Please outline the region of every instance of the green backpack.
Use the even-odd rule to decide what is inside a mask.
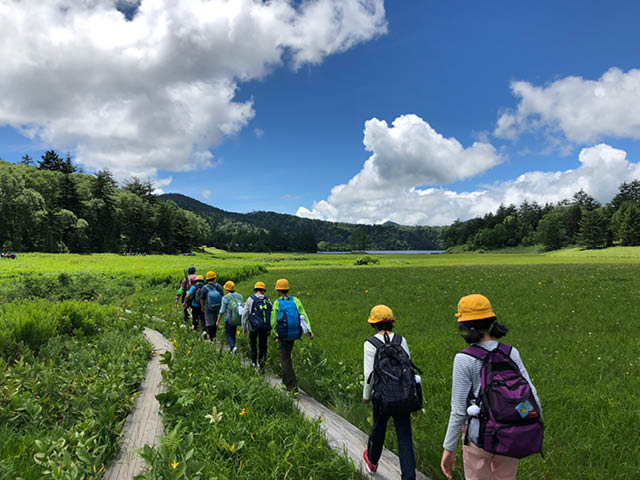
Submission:
[[[241,314],[238,308],[242,306],[242,300],[234,295],[229,298],[228,310],[229,320],[229,324],[233,326],[239,326],[241,323]]]

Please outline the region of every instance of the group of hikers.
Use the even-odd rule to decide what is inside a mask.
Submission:
[[[498,320],[489,299],[479,293],[461,297],[455,314],[461,336],[469,345],[454,357],[450,415],[443,447],[441,470],[450,480],[455,469],[456,451],[459,439],[463,438],[463,463],[465,478],[469,480],[513,480],[516,476],[519,459],[535,453],[542,453],[543,427],[539,398],[517,349],[497,340],[507,335],[508,328]],[[275,286],[278,298],[272,302],[267,296],[264,282],[256,282],[251,296],[244,302],[231,280],[220,286],[213,271],[197,276],[195,267],[189,267],[178,291],[176,305],[182,300],[185,324],[189,322],[189,308],[193,329],[202,329],[203,338],[213,340],[221,323],[225,325],[225,337],[231,353],[237,353],[236,332],[249,333],[252,366],[264,371],[269,337],[273,330],[278,341],[283,383],[289,391],[297,392],[297,381],[291,358],[294,342],[304,334],[314,338],[308,315],[299,299],[289,295],[290,286],[287,279],[278,279]],[[411,413],[422,409],[422,389],[420,371],[412,362],[407,340],[392,331],[396,320],[392,310],[387,305],[377,305],[371,309],[368,321],[376,333],[364,341],[364,376],[363,401],[373,406],[373,425],[362,457],[370,473],[377,472],[389,418],[393,419],[397,438],[402,480],[416,479],[416,469],[411,426]]]
[[[0,254],[0,258],[15,259],[17,259],[17,253],[13,252],[1,252]]]

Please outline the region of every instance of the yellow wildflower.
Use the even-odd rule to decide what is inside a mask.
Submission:
[[[192,373],[190,371],[188,374],[189,377],[192,377]]]
[[[178,463],[175,459],[174,462],[169,465],[174,469],[176,469],[178,465],[179,467],[179,461]]]
[[[537,283],[539,284],[537,285],[542,286],[542,282],[541,281]]]
[[[187,349],[186,352],[187,355],[190,355],[191,351],[192,350]]]
[[[243,408],[240,413],[240,415],[243,415],[247,414],[247,413],[246,409]]]
[[[174,339],[169,343],[174,346],[178,345],[177,344],[177,341]]]

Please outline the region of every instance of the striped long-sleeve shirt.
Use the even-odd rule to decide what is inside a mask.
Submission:
[[[463,428],[467,420],[467,399],[470,391],[477,397],[480,390],[482,361],[465,354],[459,353],[454,358],[451,403],[451,411],[446,436],[443,444],[443,448],[450,451],[454,451]],[[510,354],[511,358],[518,367],[522,375],[529,383],[536,400],[541,409],[539,398],[517,349],[513,347]],[[498,342],[494,340],[475,344],[489,351],[497,348]],[[469,437],[472,442],[477,443],[477,430],[472,423],[469,428]],[[473,422],[478,422],[474,417]]]

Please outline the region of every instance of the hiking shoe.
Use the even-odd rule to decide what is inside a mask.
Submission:
[[[203,331],[202,334],[202,338],[205,340],[209,340],[209,336],[207,332],[205,331]]]
[[[256,362],[252,362],[252,367],[255,368],[257,367],[257,363]]]
[[[377,472],[378,464],[374,464],[369,460],[368,455],[368,449],[365,449],[363,453],[363,458],[369,471],[373,473]]]
[[[235,354],[237,351],[237,347],[234,347],[231,351],[231,353]]]

